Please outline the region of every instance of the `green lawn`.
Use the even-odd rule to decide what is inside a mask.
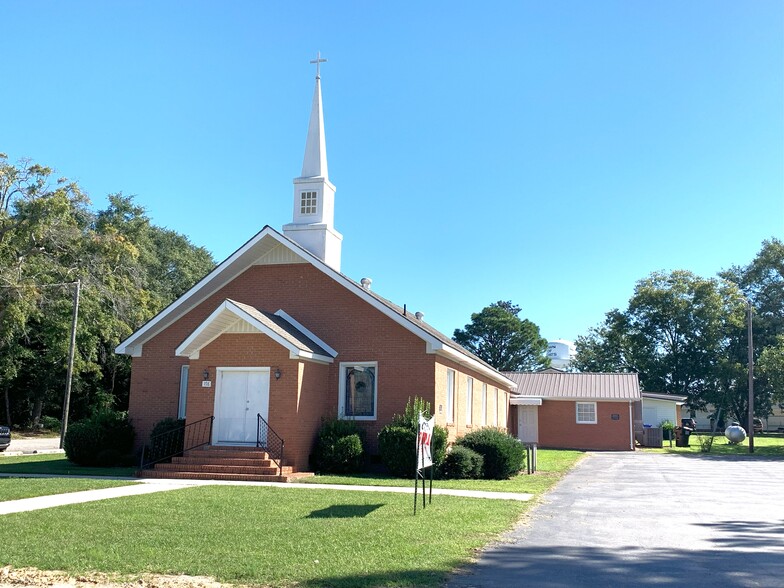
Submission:
[[[149,572],[213,576],[222,581],[280,586],[295,584],[307,587],[404,586],[439,585],[455,567],[468,562],[475,551],[516,523],[529,504],[511,501],[435,496],[431,505],[414,516],[412,495],[307,489],[236,486],[208,486],[2,516],[4,536],[24,537],[24,541],[6,541],[0,554],[0,565],[67,571],[73,575],[98,571],[131,575]]]
[[[514,525],[531,506],[532,502],[474,499],[436,495],[430,505],[413,516],[413,495],[279,487],[207,486],[8,515],[2,518],[4,534],[25,537],[25,542],[8,542],[0,553],[0,565],[65,571],[73,575],[96,571],[133,576],[147,572],[214,576],[220,581],[278,586],[331,587],[440,585],[455,568],[469,562],[477,550]],[[539,450],[538,473],[501,481],[435,481],[435,487],[515,492],[543,493],[583,456],[583,452]],[[96,473],[93,468],[80,468],[57,456],[34,456],[0,461],[0,472],[10,469],[43,472]],[[308,482],[406,486],[412,481],[376,476],[320,476]],[[106,475],[120,475],[125,469],[103,469]],[[34,482],[64,484],[62,479]],[[94,480],[64,480],[94,484]]]
[[[779,457],[784,459],[784,436],[759,434],[754,437],[755,453],[749,454],[748,438],[739,444],[733,445],[721,434],[716,434],[709,455],[731,455],[746,456],[752,459],[756,456],[765,457]],[[701,440],[708,440],[709,434],[691,434],[689,447],[676,447],[673,440],[673,447],[669,447],[669,441],[664,441],[664,447],[660,449],[645,448],[644,451],[663,452],[690,455],[705,455],[702,451]]]
[[[0,502],[5,501],[49,495],[128,485],[134,482],[127,482],[107,480],[76,479],[58,478],[0,478]]]
[[[135,474],[136,468],[131,467],[117,468],[104,468],[79,466],[69,461],[61,454],[45,454],[41,455],[10,456],[0,458],[0,473],[7,474],[38,474],[61,475],[129,477]]]
[[[560,478],[567,471],[583,456],[585,452],[569,450],[546,450],[538,449],[537,472],[531,475],[521,474],[509,480],[434,480],[433,487],[454,489],[528,493],[540,494],[550,489]],[[410,487],[414,485],[412,480],[372,474],[348,476],[324,475],[298,479],[296,483],[315,484],[335,484]]]

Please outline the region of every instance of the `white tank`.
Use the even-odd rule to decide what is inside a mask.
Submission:
[[[552,367],[560,370],[566,370],[576,355],[576,348],[572,341],[558,339],[548,343],[547,357],[550,358]]]

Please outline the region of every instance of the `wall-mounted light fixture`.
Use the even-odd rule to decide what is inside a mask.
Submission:
[[[279,368],[275,368],[274,375],[275,379],[278,380],[279,380],[282,374],[281,370]]]
[[[209,380],[209,371],[206,367],[203,371],[203,381],[205,381]]]

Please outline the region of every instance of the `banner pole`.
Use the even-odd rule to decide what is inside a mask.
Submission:
[[[432,503],[432,490],[433,486],[434,468],[434,464],[432,464],[430,470],[431,470],[430,481],[430,485],[429,502]]]
[[[414,515],[416,515],[417,501],[418,480],[419,474],[419,463],[420,441],[420,429],[421,425],[419,424],[417,425],[416,448],[415,466],[414,493]]]

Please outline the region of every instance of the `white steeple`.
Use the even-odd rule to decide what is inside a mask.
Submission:
[[[321,259],[335,270],[340,271],[340,264],[342,235],[334,229],[334,199],[336,188],[328,179],[328,171],[321,95],[320,72],[320,63],[327,61],[321,58],[319,53],[316,59],[311,61],[318,67],[301,176],[294,179],[294,198],[293,221],[283,227],[284,234]]]

